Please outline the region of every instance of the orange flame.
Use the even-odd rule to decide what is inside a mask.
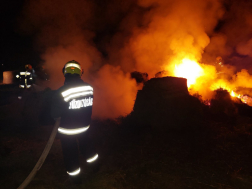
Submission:
[[[206,94],[212,91],[214,91],[221,88],[228,91],[233,98],[239,98],[242,102],[247,103],[251,101],[251,105],[252,103],[252,98],[251,98],[246,95],[239,94],[235,92],[235,85],[231,84],[231,82],[224,78],[220,77],[214,68],[214,66],[208,66],[201,64],[196,61],[192,60],[188,58],[185,58],[180,61],[180,64],[175,64],[173,72],[175,77],[182,77],[187,79],[187,85],[189,89],[191,94],[195,93],[199,93],[201,96],[203,93],[203,99],[208,100],[206,99],[212,98],[206,95]]]

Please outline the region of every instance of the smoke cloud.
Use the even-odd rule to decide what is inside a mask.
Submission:
[[[212,81],[218,77],[215,68],[207,65],[214,65],[218,56],[222,57],[225,63],[236,67],[231,69],[227,68],[228,75],[233,78],[229,83],[243,86],[240,78],[251,80],[250,72],[252,53],[252,15],[250,11],[252,3],[245,0],[237,1],[211,0],[196,0],[192,1],[186,0],[140,0],[136,1],[130,0],[120,1],[106,0],[102,1],[96,0],[67,0],[63,1],[57,0],[41,0],[33,1],[26,1],[23,13],[20,17],[20,31],[34,37],[34,46],[41,54],[41,58],[45,66],[50,72],[51,78],[50,87],[55,89],[61,86],[64,80],[61,70],[66,62],[73,59],[79,62],[84,69],[83,79],[93,85],[95,90],[94,109],[94,117],[101,118],[114,118],[129,114],[132,110],[137,91],[140,87],[130,77],[129,73],[133,71],[146,72],[153,78],[158,71],[166,70],[169,75],[173,74],[174,65],[186,58],[204,63],[209,71],[209,76],[202,85]],[[241,71],[243,67],[249,71]],[[234,76],[237,71],[241,73]]]
[[[134,104],[134,100],[136,96],[137,89],[135,80],[131,79],[129,73],[125,74],[122,71],[120,67],[116,67],[109,65],[104,65],[99,71],[95,77],[94,81],[92,83],[95,89],[94,96],[94,108],[96,108],[94,115],[95,117],[106,118],[115,118],[121,116],[125,116],[131,112]]]
[[[219,3],[213,0],[203,1],[198,0],[196,1],[189,1],[185,0],[175,1],[139,1],[143,6],[156,5],[144,19],[151,19],[148,28],[144,31],[137,31],[132,40],[131,46],[134,51],[135,57],[137,61],[136,68],[149,73],[152,75],[154,74],[175,61],[180,61],[184,58],[188,58],[198,60],[200,60],[204,49],[210,42],[207,32],[212,31],[220,17],[222,16],[223,12]]]

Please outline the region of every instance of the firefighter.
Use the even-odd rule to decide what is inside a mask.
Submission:
[[[32,86],[34,78],[34,72],[31,65],[30,64],[26,64],[28,65],[25,65],[25,71],[20,71],[19,74],[16,75],[16,77],[19,81],[19,86],[20,90],[18,95],[18,99],[22,99],[22,95],[23,89],[30,89]]]
[[[98,167],[98,155],[95,150],[93,143],[89,136],[89,129],[91,121],[92,108],[93,102],[93,88],[88,83],[84,82],[81,78],[83,71],[79,63],[73,60],[66,63],[62,70],[65,77],[64,85],[57,90],[52,99],[51,114],[52,118],[57,118],[61,117],[61,122],[58,131],[59,136],[61,143],[65,166],[67,173],[74,182],[80,182],[80,175],[81,169],[79,159],[79,149],[82,156],[84,156],[86,162],[86,166],[90,166],[97,169]]]

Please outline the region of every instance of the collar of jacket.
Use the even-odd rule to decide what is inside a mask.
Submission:
[[[81,78],[80,77],[80,76],[73,75],[69,75],[65,77],[65,80],[64,85],[74,83],[78,83],[81,82],[79,83],[83,82]]]

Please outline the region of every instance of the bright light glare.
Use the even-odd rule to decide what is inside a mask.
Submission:
[[[230,95],[233,97],[237,97],[236,96],[234,92],[235,91],[231,91]]]
[[[196,79],[204,74],[203,68],[195,61],[189,60],[191,59],[184,58],[182,61],[182,63],[178,65],[175,65],[175,69],[174,72],[176,77],[182,77],[187,79],[187,84],[188,88],[193,84],[197,83],[196,82]]]

